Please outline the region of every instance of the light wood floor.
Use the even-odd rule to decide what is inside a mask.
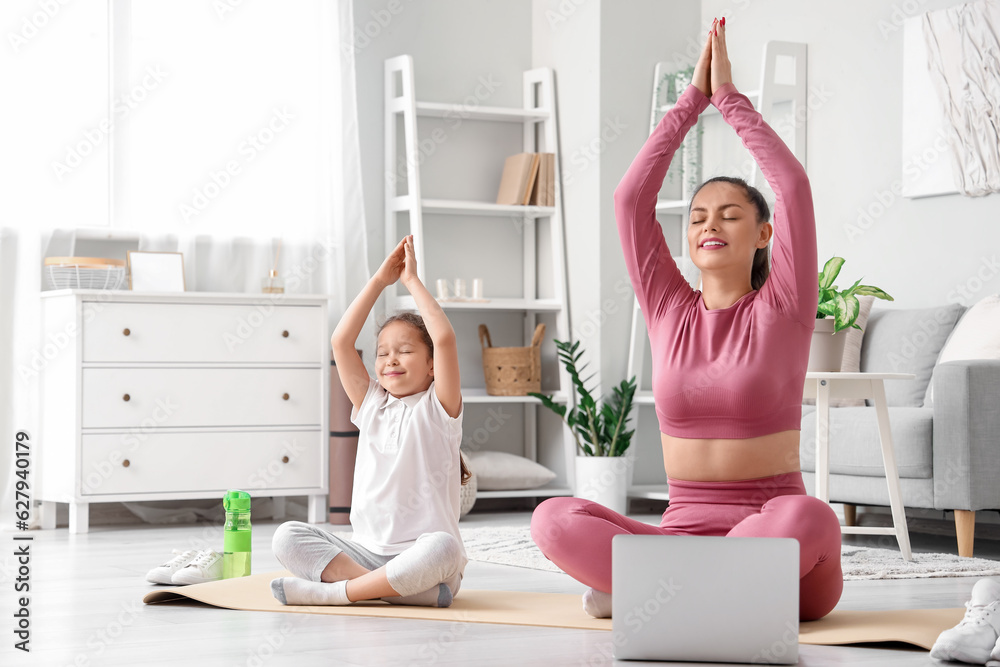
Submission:
[[[155,586],[144,581],[147,570],[165,560],[172,548],[221,547],[221,527],[207,523],[181,526],[92,526],[89,534],[70,535],[66,528],[31,532],[31,655],[12,650],[11,615],[14,608],[13,578],[17,569],[12,554],[13,535],[4,532],[0,576],[4,619],[0,657],[1,665],[102,665],[270,666],[277,665],[473,665],[477,666],[600,665],[612,663],[608,632],[480,624],[447,624],[429,621],[234,611],[195,604],[143,605],[140,598]],[[869,609],[961,607],[977,579],[971,578],[847,582],[839,609]],[[473,588],[582,593],[583,586],[564,575],[470,561],[463,586]],[[896,644],[862,648],[801,646],[800,665],[934,665],[927,653]],[[253,527],[253,572],[282,569],[269,550],[271,537],[279,522],[256,518]],[[461,525],[528,525],[529,512],[472,512]],[[912,533],[915,551],[954,551],[953,539]],[[1000,559],[1000,541],[976,540],[977,556]],[[635,518],[657,524],[658,515],[646,514]]]

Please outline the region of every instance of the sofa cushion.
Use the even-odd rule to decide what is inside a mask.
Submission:
[[[887,372],[910,373],[917,375],[914,380],[888,380],[884,383],[887,405],[897,407],[919,407],[923,406],[933,370],[945,342],[966,308],[960,303],[925,309],[901,309],[883,308],[877,303],[872,309],[862,341],[860,370],[864,372]]]
[[[938,360],[938,364],[950,361],[976,359],[1000,359],[1000,294],[993,294],[982,299],[963,314],[943,347]],[[931,406],[933,395],[933,373],[925,401],[925,406]]]
[[[831,474],[885,477],[875,410],[869,407],[845,407],[830,409],[829,448]],[[901,478],[931,478],[933,473],[932,456],[933,408],[893,407],[888,409],[898,472]],[[804,405],[800,439],[801,470],[815,472],[816,423],[816,407]]]

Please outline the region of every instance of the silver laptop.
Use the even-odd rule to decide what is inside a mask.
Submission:
[[[618,659],[793,664],[798,661],[799,543],[793,538],[760,538],[683,536],[616,535],[612,542],[613,656]]]

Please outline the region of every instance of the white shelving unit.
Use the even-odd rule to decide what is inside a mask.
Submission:
[[[744,93],[770,125],[773,119],[773,104],[791,102],[793,117],[802,121],[794,123],[793,152],[802,164],[806,165],[806,103],[807,99],[806,76],[807,44],[771,40],[764,45],[760,87]],[[638,388],[634,400],[636,406],[653,406],[652,390],[642,390],[645,352],[648,333],[638,301],[634,299],[633,307],[627,377],[636,376]],[[687,170],[698,162],[694,154],[700,150],[700,142],[697,138],[698,124],[688,134],[681,148],[681,178],[683,197],[678,200],[660,199],[655,208],[659,212],[684,216],[690,204],[689,177]],[[661,82],[674,70],[674,63],[661,62],[656,65],[654,73],[650,130],[652,134],[662,116],[674,106],[672,102],[663,102],[657,93]],[[631,484],[628,494],[630,498],[669,500],[668,486],[665,482],[657,484]],[[673,257],[678,267],[690,282],[700,281],[690,256],[685,234],[681,234],[680,255]],[[792,58],[793,83],[779,83],[776,79],[780,58]],[[754,169],[747,181],[756,187],[758,169]],[[702,115],[719,113],[717,108],[711,105],[703,111]],[[633,439],[637,443],[641,436],[638,421]],[[699,182],[702,178],[700,173],[694,178]]]
[[[385,232],[386,254],[398,243],[397,219],[400,214],[408,214],[410,231],[413,235],[419,276],[426,285],[424,255],[424,215],[495,216],[505,222],[516,220],[522,229],[523,296],[519,298],[494,298],[487,302],[441,301],[444,310],[521,313],[524,319],[523,336],[526,346],[531,339],[539,314],[554,314],[556,332],[546,332],[546,339],[569,339],[560,174],[560,157],[558,152],[554,76],[550,68],[539,68],[523,72],[523,108],[477,106],[419,101],[415,97],[413,59],[408,55],[401,55],[385,61],[385,165],[397,165],[397,119],[402,116],[402,144],[406,166],[406,194],[399,195],[392,179],[387,179],[385,193]],[[513,123],[523,125],[523,152],[555,152],[555,207],[499,205],[491,202],[421,197],[417,117],[449,118],[457,115],[465,121]],[[462,390],[464,402],[470,404],[524,404],[524,456],[536,461],[538,452],[537,419],[538,399],[526,396],[489,396],[483,388],[466,387]],[[565,458],[565,475],[538,489],[503,491],[479,491],[478,498],[544,497],[573,495],[575,442],[568,429],[562,428],[559,445]],[[553,298],[538,298],[536,221],[540,218],[549,219]],[[411,296],[397,293],[397,285],[386,290],[388,310],[417,309]],[[566,402],[571,379],[559,364],[560,387],[542,386],[542,392],[554,395],[556,402]],[[462,369],[463,375],[482,372],[481,366],[475,369]]]

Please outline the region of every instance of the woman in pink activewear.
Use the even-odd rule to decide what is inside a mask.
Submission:
[[[616,534],[795,537],[800,545],[800,619],[813,620],[828,614],[838,602],[844,585],[840,561],[841,534],[838,519],[828,504],[806,494],[798,462],[801,408],[806,368],[818,302],[816,232],[810,184],[802,165],[732,83],[723,22],[713,24],[691,83],[647,140],[615,191],[616,218],[629,276],[647,324],[652,355],[654,397],[671,500],[658,527],[627,518],[597,503],[577,498],[553,498],[541,503],[532,516],[531,536],[548,559],[592,589],[584,594],[584,608],[595,617],[611,616],[611,543]],[[775,194],[774,225],[762,194],[740,179],[716,178],[703,183],[692,197],[687,235],[691,258],[701,271],[703,290],[693,290],[676,267],[654,214],[657,195],[677,147],[709,103],[714,104],[757,162]],[[774,234],[770,269],[767,246]]]

